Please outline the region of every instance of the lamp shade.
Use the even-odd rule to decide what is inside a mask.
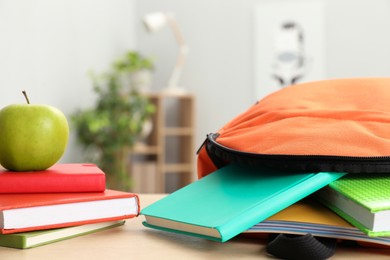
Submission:
[[[158,30],[165,26],[167,22],[167,16],[165,13],[161,12],[156,12],[148,14],[144,17],[144,21],[145,25],[148,30],[153,32]]]

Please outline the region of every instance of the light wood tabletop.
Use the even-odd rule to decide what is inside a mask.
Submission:
[[[216,242],[194,237],[155,230],[147,228],[142,225],[143,215],[133,219],[129,219],[124,226],[118,227],[111,229],[46,245],[39,247],[25,250],[0,247],[0,259],[4,259],[8,260],[19,259],[27,260],[32,259],[51,259],[59,260],[80,259],[85,260],[92,259],[96,260],[103,259],[148,259],[155,260],[168,259],[172,260],[177,259],[183,259],[187,260],[196,259],[208,259],[212,260],[221,259],[276,259],[267,255],[265,249],[266,241],[263,239],[239,236],[225,243]],[[390,249],[364,248],[360,248],[344,246],[339,246],[335,255],[330,259],[390,259]],[[163,194],[141,194],[140,197],[142,207],[143,207],[163,197]]]

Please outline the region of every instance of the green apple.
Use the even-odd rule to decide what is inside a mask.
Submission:
[[[65,151],[68,142],[69,134],[69,126],[66,117],[61,111],[54,107],[47,105],[30,104],[26,94],[23,92],[27,100],[27,104],[14,104],[6,106],[0,110],[0,163],[4,168],[14,171],[32,171],[45,170],[57,162],[61,157]]]

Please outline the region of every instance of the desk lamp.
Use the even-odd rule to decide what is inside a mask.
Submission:
[[[186,91],[178,86],[178,82],[181,75],[184,63],[188,52],[188,48],[184,40],[181,32],[177,24],[173,14],[169,13],[159,12],[155,12],[146,15],[143,20],[146,27],[151,33],[157,31],[165,26],[169,26],[172,30],[176,41],[179,47],[179,51],[175,66],[169,79],[167,89],[166,87],[165,92],[176,94],[181,94]]]

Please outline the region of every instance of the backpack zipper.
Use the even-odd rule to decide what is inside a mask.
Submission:
[[[390,173],[390,156],[345,156],[323,155],[313,155],[271,154],[261,154],[239,151],[219,144],[216,140],[219,134],[212,133],[207,135],[207,137],[198,151],[204,146],[206,145],[207,152],[210,158],[218,168],[223,166],[232,161],[253,165],[261,165],[280,169],[304,171],[312,172],[329,171],[357,173],[362,173],[360,172],[370,173],[374,172],[379,173]]]

